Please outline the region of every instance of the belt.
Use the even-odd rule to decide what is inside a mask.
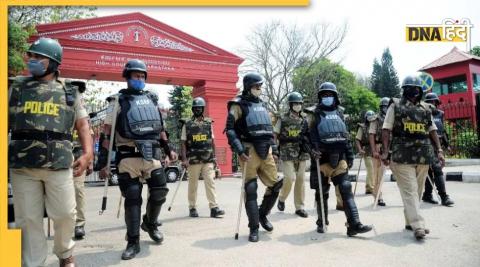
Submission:
[[[48,131],[44,131],[32,130],[34,131],[12,132],[11,139],[14,140],[35,140],[39,141],[56,140],[65,140],[72,141],[72,134],[57,133],[55,132]]]

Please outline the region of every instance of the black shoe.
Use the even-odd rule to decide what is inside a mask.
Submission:
[[[315,230],[319,233],[325,233],[325,232],[322,226],[321,225],[317,225],[317,230]]]
[[[285,202],[283,202],[279,200],[277,204],[277,207],[279,211],[284,211],[285,207]]]
[[[342,206],[337,205],[336,208],[336,210],[340,211],[344,211],[344,207]]]
[[[368,232],[372,230],[372,226],[368,225],[364,225],[360,223],[355,224],[357,225],[347,227],[347,234],[349,237],[354,236],[358,234],[364,233]]]
[[[258,228],[256,229],[250,229],[250,232],[248,240],[251,242],[258,242],[259,238],[258,233]]]
[[[197,217],[199,216],[197,210],[195,208],[191,208],[189,212],[189,216],[192,217]]]
[[[374,193],[370,190],[366,190],[365,193],[365,195],[373,194]]]
[[[265,230],[269,232],[273,231],[273,226],[269,221],[266,216],[264,216],[260,215],[259,217],[259,221],[261,225]]]
[[[441,202],[443,206],[447,206],[449,207],[453,205],[454,205],[453,199],[452,201],[447,194],[442,194],[441,196],[440,194],[441,200]]]
[[[379,199],[377,202],[377,205],[380,206],[386,206],[386,204],[383,199]]]
[[[413,231],[413,228],[409,225],[405,225],[405,229],[411,231]],[[425,230],[425,234],[429,234],[430,233],[429,229],[426,229],[425,227],[424,232]]]
[[[225,212],[225,211],[218,208],[219,207],[215,207],[211,209],[211,212],[210,217],[214,218],[218,218],[226,213]]]
[[[83,239],[85,235],[85,233],[84,226],[75,226],[74,235],[75,239]]]
[[[143,217],[143,221],[141,225],[141,229],[144,231],[148,232],[149,235],[152,240],[157,243],[161,243],[162,242],[164,238],[162,233],[158,230],[156,222],[155,224],[147,224],[145,220],[146,218],[145,214]]]
[[[121,258],[124,260],[128,260],[134,258],[140,251],[140,246],[138,240],[136,241],[128,242],[125,250],[122,254]]]
[[[306,211],[302,209],[298,210],[294,213],[301,217],[306,218],[308,217],[308,215]]]
[[[432,196],[433,195],[423,195],[422,198],[423,201],[431,204],[438,204],[438,201],[434,200]]]
[[[414,236],[417,240],[421,240],[425,238],[426,234],[426,233],[425,229],[421,228],[419,228],[414,231]]]

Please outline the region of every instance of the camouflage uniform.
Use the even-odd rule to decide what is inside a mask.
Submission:
[[[365,189],[366,193],[372,193],[374,189],[374,185],[372,169],[372,155],[368,139],[368,126],[371,124],[359,123],[357,133],[355,138],[359,141],[363,148],[365,152],[363,156],[363,160],[366,168],[366,185]]]
[[[43,218],[45,206],[49,217],[53,220],[55,233],[53,251],[61,259],[69,258],[72,254],[74,245],[72,239],[75,222],[75,197],[73,181],[72,165],[73,161],[71,136],[76,121],[88,116],[83,106],[83,102],[77,87],[58,79],[47,82],[28,77],[18,77],[11,86],[11,94],[9,102],[9,128],[12,132],[12,140],[9,145],[9,165],[14,196],[16,226],[22,230],[22,265],[27,266],[43,266],[47,255],[47,245],[43,228]]]
[[[294,203],[296,211],[304,210],[305,191],[304,182],[304,177],[306,165],[306,162],[309,158],[309,154],[303,151],[301,143],[307,126],[305,116],[302,112],[299,117],[291,112],[288,112],[278,120],[274,128],[274,131],[277,135],[279,142],[280,159],[282,160],[284,176],[284,182],[279,195],[279,202],[285,202],[291,190],[292,184],[295,183],[294,192]]]
[[[397,182],[404,205],[405,224],[414,230],[421,229],[425,229],[425,223],[423,218],[420,214],[419,203],[429,166],[432,161],[433,153],[432,146],[428,137],[429,132],[437,130],[432,117],[431,112],[427,105],[422,102],[415,104],[403,98],[400,101],[393,104],[388,108],[382,129],[391,130],[393,137],[391,151],[392,150],[390,167],[397,180]]]
[[[374,136],[375,143],[373,145],[380,155],[383,151],[382,142],[382,127],[384,120],[383,116],[379,115],[375,121],[370,122],[370,125],[368,131],[369,134]],[[379,191],[380,182],[384,175],[385,171],[385,167],[381,160],[382,159],[372,158],[373,172],[373,184],[374,188],[373,193],[374,198],[377,194],[378,189]],[[382,192],[380,192],[379,197],[379,201],[382,201]],[[372,147],[372,143],[368,146]]]
[[[201,119],[192,118],[183,125],[180,139],[185,142],[186,145],[187,157],[189,161],[188,172],[189,176],[188,183],[188,193],[189,209],[194,209],[196,206],[198,181],[201,174],[204,180],[206,194],[210,209],[212,209],[218,206],[216,199],[215,184],[214,180],[215,176],[214,167],[214,156],[213,146],[214,138],[212,126],[212,121],[210,118],[200,117]]]

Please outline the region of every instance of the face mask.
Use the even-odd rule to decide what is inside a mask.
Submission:
[[[193,111],[192,109],[193,114],[195,117],[199,117],[203,115],[203,108],[193,108]]]
[[[145,86],[145,82],[142,80],[130,79],[129,78],[128,83],[129,88],[131,88],[135,90],[143,90]]]
[[[44,65],[38,60],[31,59],[27,64],[29,72],[33,75],[31,76],[38,76],[36,77],[42,76],[45,74],[46,70]]]
[[[321,101],[322,105],[329,107],[333,105],[334,101],[334,97],[332,96],[328,96],[330,97],[322,97]]]
[[[418,89],[413,89],[413,88],[409,90],[405,93],[406,97],[411,99],[415,98],[416,99],[419,95],[419,93]]]
[[[299,112],[302,110],[302,105],[300,104],[296,104],[292,105],[292,110],[298,113]]]
[[[261,93],[261,89],[251,89],[251,94],[256,97],[259,97],[260,96],[262,92]]]

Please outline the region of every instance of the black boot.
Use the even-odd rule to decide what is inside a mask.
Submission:
[[[251,242],[258,242],[259,238],[258,233],[258,228],[254,229],[255,228],[250,228],[250,231],[248,239]]]
[[[444,193],[439,193],[441,200],[443,206],[447,206],[449,207],[453,205],[454,205],[454,204],[453,200],[451,200],[448,194]]]
[[[319,190],[315,190],[315,196],[317,215],[318,217],[316,222],[317,226],[317,232],[320,233],[325,233],[323,225],[322,216],[325,216],[325,224],[329,226],[328,215],[328,201],[329,195],[328,191],[330,187],[329,185],[327,186],[323,185],[323,198],[324,214],[322,214],[321,208],[320,195]]]
[[[341,177],[337,176],[332,179],[338,179],[339,184],[338,184],[341,195],[343,201],[344,211],[347,218],[347,236],[353,236],[360,233],[364,233],[372,230],[372,226],[364,225],[360,222],[358,210],[354,200],[351,188],[351,183],[346,178],[347,174],[342,174]]]
[[[273,231],[273,226],[269,221],[267,217],[274,205],[277,200],[279,193],[283,183],[283,179],[275,183],[272,187],[268,188],[267,189],[266,194],[270,191],[270,195],[265,195],[262,201],[261,205],[259,209],[259,220],[262,227],[266,230],[270,232]]]
[[[215,207],[211,209],[211,212],[210,217],[215,218],[219,218],[219,217],[224,215],[225,213],[225,211],[220,209],[221,208]]]
[[[150,195],[147,204],[146,209],[146,213],[143,217],[143,221],[141,225],[141,229],[147,232],[152,240],[157,243],[161,243],[164,238],[162,233],[158,229],[157,221],[161,210],[161,208],[166,199],[166,195],[168,192],[168,188],[152,187],[150,190]]]
[[[85,235],[85,233],[84,226],[75,226],[74,233],[74,235],[75,239],[80,240],[78,239],[83,239]]]
[[[428,195],[424,193],[422,197],[422,200],[425,202],[432,204],[438,204],[438,201],[434,200],[432,194],[428,194]]]
[[[125,220],[127,228],[127,234],[126,238],[128,242],[125,250],[122,254],[122,260],[128,260],[134,258],[136,254],[140,252],[139,240],[139,236],[141,206],[137,205],[130,205],[125,207]],[[127,200],[126,203],[127,205]]]
[[[126,249],[124,251],[121,256],[122,260],[128,260],[134,258],[140,251],[139,239],[138,238],[136,239],[132,239],[128,241]]]
[[[283,202],[279,200],[278,199],[277,207],[279,211],[284,211],[285,207],[285,202]]]
[[[193,218],[195,218],[199,216],[197,211],[196,208],[191,208],[189,211],[189,216]]]
[[[257,186],[256,179],[252,179],[245,183],[245,208],[249,223],[248,226],[250,228],[249,241],[252,242],[258,242],[259,238],[258,236],[259,220],[259,210],[257,202],[257,192],[256,194]]]

